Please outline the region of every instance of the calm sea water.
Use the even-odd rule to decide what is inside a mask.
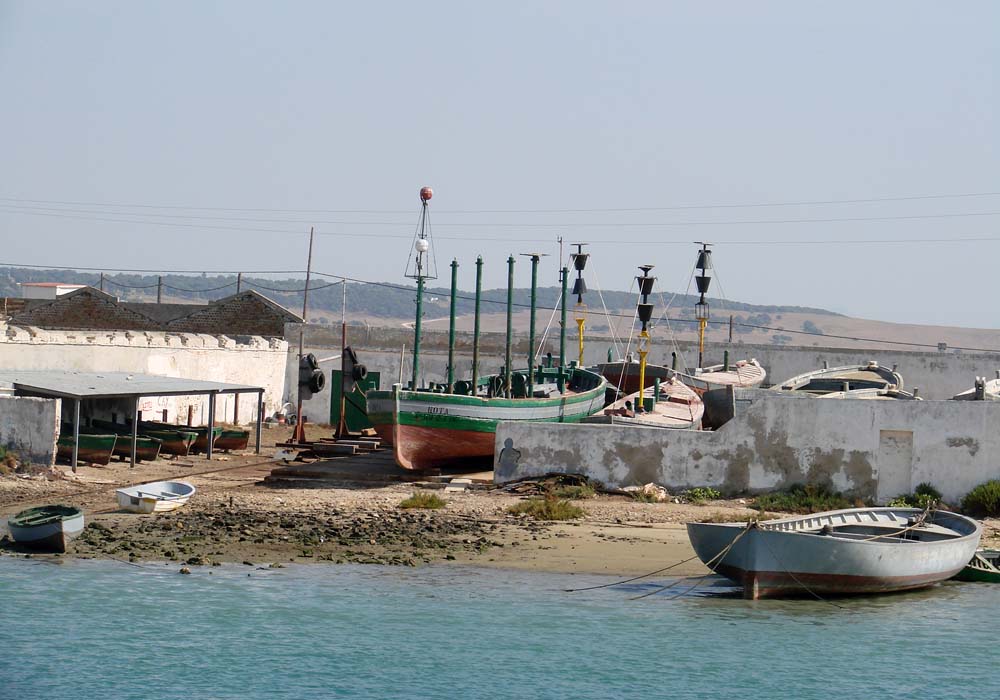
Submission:
[[[352,566],[301,566],[267,571],[238,566],[195,568],[192,576],[178,575],[176,565],[141,568],[113,562],[69,562],[59,565],[32,560],[0,558],[0,698],[110,699],[227,698],[246,700],[285,698],[787,698],[991,698],[1000,696],[1000,682],[994,669],[1000,585],[948,584],[925,592],[836,601],[840,608],[814,600],[750,602],[718,595],[727,589],[705,585],[689,597],[671,598],[678,588],[634,601],[650,586],[622,586],[571,594],[565,588],[611,581],[606,578],[436,567],[416,569]]]

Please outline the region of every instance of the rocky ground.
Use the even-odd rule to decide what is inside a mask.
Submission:
[[[507,509],[527,496],[496,489],[479,488],[445,492],[438,484],[383,483],[379,484],[336,483],[269,486],[263,480],[274,466],[267,448],[263,454],[221,455],[213,459],[159,460],[130,469],[126,464],[80,468],[76,475],[64,467],[49,475],[61,478],[7,476],[0,478],[0,517],[34,505],[62,502],[83,507],[88,525],[68,556],[119,559],[134,562],[165,562],[187,567],[227,562],[277,566],[292,562],[366,563],[411,566],[449,562],[552,571],[638,575],[692,557],[683,523],[694,520],[741,520],[753,514],[745,500],[713,501],[701,504],[667,502],[647,504],[622,495],[603,495],[576,502],[585,512],[578,521],[550,523],[510,514]],[[124,485],[181,477],[199,490],[187,505],[172,512],[146,515],[119,512],[113,491]],[[406,510],[398,505],[415,491],[435,492],[447,501],[440,510]],[[987,547],[1000,545],[1000,522],[987,521],[984,542]],[[28,554],[6,536],[0,539],[0,552],[15,555]],[[679,574],[705,573],[703,566],[695,560],[673,570]]]

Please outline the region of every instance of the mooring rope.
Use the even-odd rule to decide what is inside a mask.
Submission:
[[[717,554],[705,563],[712,573],[703,575],[699,579],[696,584],[689,589],[685,590],[669,599],[672,600],[688,593],[696,589],[710,575],[717,573],[714,566],[720,562],[736,544],[745,535],[755,526],[755,521],[749,521],[744,529],[724,548]],[[688,579],[680,579],[673,583],[658,587],[653,590],[632,598],[629,600],[638,600],[653,595],[657,594],[672,587],[680,582]]]
[[[698,558],[698,554],[657,570],[626,579],[608,583],[574,589],[564,589],[564,592],[579,592],[599,589],[626,584],[638,580],[662,573]],[[734,540],[716,555],[709,560],[705,564],[713,573],[712,564],[724,557],[737,541],[742,538],[751,527],[751,523],[749,521],[747,525]],[[687,579],[683,578],[673,583],[659,588],[656,592],[669,588]]]

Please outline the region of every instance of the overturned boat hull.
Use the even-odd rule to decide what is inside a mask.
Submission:
[[[952,577],[966,566],[976,551],[982,532],[980,524],[970,518],[942,511],[931,512],[922,522],[923,510],[903,508],[860,508],[754,523],[688,523],[687,528],[690,541],[698,556],[710,569],[729,578],[743,588],[744,597],[750,599],[815,595],[823,596],[882,593],[927,587]]]

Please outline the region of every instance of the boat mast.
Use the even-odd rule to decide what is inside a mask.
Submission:
[[[577,296],[577,302],[575,306],[575,319],[578,329],[578,337],[579,347],[578,366],[582,367],[584,363],[584,329],[586,314],[586,307],[583,303],[582,298],[587,289],[582,273],[586,266],[589,256],[581,251],[585,243],[575,243],[579,251],[572,254],[573,261],[577,274],[572,293]]]
[[[456,313],[457,277],[459,265],[456,258],[451,263],[451,291],[449,325],[448,355],[447,378],[447,391],[450,395],[454,390],[454,359],[455,337]]]
[[[418,387],[420,342],[421,342],[422,306],[425,279],[435,279],[436,275],[429,263],[429,252],[430,248],[428,203],[434,194],[431,187],[422,187],[419,194],[422,205],[419,227],[414,246],[416,252],[413,271],[406,276],[417,280],[416,313],[414,328],[414,345],[412,375],[410,389],[415,391]]]
[[[637,313],[642,325],[637,344],[637,348],[640,359],[639,390],[638,407],[645,409],[644,399],[646,359],[650,343],[650,337],[648,333],[648,326],[654,306],[647,300],[652,291],[656,277],[650,277],[649,273],[654,266],[646,264],[639,267],[643,274],[636,277],[638,283],[641,300],[637,307]],[[654,403],[656,398],[654,393]]]
[[[474,317],[473,357],[472,364],[472,383],[471,396],[477,396],[480,340],[480,307],[482,284],[483,258],[478,255],[476,263],[476,285],[475,294]]]
[[[561,282],[561,299],[560,303],[561,315],[559,361],[559,367],[558,386],[560,393],[564,393],[565,379],[565,361],[567,318],[566,304],[567,300],[567,288],[569,269],[564,266],[561,270],[560,276]]]
[[[710,285],[711,277],[707,272],[712,269],[710,243],[695,242],[702,247],[698,254],[696,265],[698,273],[695,278],[700,297],[699,301],[695,306],[695,316],[699,323],[699,350],[698,367],[703,367],[704,340],[706,327],[710,316],[709,305],[705,297]]]
[[[511,399],[512,393],[512,387],[511,383],[512,373],[512,316],[514,273],[515,257],[510,255],[507,262],[508,268],[507,306],[504,383],[504,396]]]
[[[528,367],[528,397],[533,396],[534,386],[535,352],[536,316],[537,290],[537,275],[540,258],[546,254],[536,253],[523,254],[530,258],[532,263],[531,282],[530,317],[529,330]]]

